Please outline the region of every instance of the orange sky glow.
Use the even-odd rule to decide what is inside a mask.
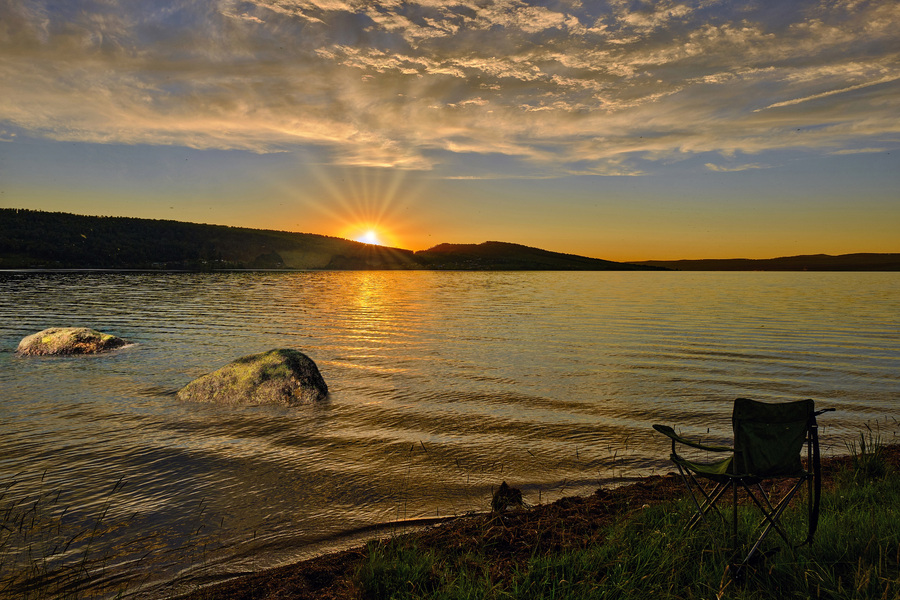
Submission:
[[[895,0],[812,0],[778,5],[668,0],[661,2],[497,0],[486,2],[304,0],[152,3],[14,0],[0,4],[0,207],[162,219],[325,234],[419,251],[441,243],[504,241],[611,260],[766,257],[802,254],[900,251],[900,6]]]

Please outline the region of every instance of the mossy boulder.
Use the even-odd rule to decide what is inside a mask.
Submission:
[[[203,376],[186,385],[176,394],[179,399],[187,401],[245,405],[274,404],[289,406],[312,403],[327,398],[328,388],[314,361],[299,351],[288,349],[276,349],[263,353],[242,357],[216,371]]]
[[[35,334],[23,338],[18,345],[17,353],[21,355],[61,355],[94,354],[119,348],[127,344],[127,341],[119,337],[87,328],[68,327],[70,328],[49,328]]]

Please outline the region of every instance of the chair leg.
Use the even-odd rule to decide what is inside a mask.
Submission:
[[[743,484],[749,496],[754,502],[763,514],[763,520],[757,528],[762,527],[763,524],[767,524],[765,528],[747,555],[742,562],[739,568],[743,568],[751,559],[758,550],[773,528],[789,546],[793,545],[787,535],[778,522],[781,515],[787,507],[790,501],[802,486],[805,480],[801,479],[785,495],[777,504],[773,509],[766,494],[762,490],[762,496],[769,509],[768,511],[752,491],[748,485]]]
[[[733,495],[732,520],[733,529],[732,534],[733,535],[732,544],[733,550],[736,554],[738,547],[738,493],[737,480],[733,479],[731,483]]]
[[[708,493],[690,472],[685,472],[680,465],[675,465],[679,468],[679,473],[685,485],[694,504],[696,511],[688,522],[687,527],[688,530],[692,529],[698,522],[702,521],[708,525],[710,525],[706,519],[706,515],[711,509],[715,508],[715,503],[721,496],[727,488],[727,483],[718,483],[712,491]],[[695,493],[695,488],[703,497],[705,501],[701,504]]]
[[[769,530],[774,528],[782,538],[789,546],[793,544],[778,522],[779,517],[802,486],[804,481],[802,478],[783,496],[776,506],[772,507],[765,492],[761,490],[763,499],[768,509],[764,506],[748,486],[745,485],[748,495],[754,502],[760,510],[763,515],[763,519],[757,527],[757,529],[768,523],[767,527],[762,536],[768,535]]]
[[[699,510],[688,523],[688,529],[692,528],[701,520],[706,521],[705,517],[711,510],[715,509],[720,518],[725,522],[724,518],[718,510],[715,504],[727,489],[727,484],[717,483],[715,487],[709,494],[696,482],[697,487],[704,496],[705,500]]]

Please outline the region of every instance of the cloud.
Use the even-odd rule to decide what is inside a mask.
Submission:
[[[866,148],[846,149],[837,151],[830,153],[833,155],[843,155],[866,154],[880,153],[889,152],[888,148],[881,147],[883,148]]]
[[[670,162],[704,152],[756,154],[791,147],[834,153],[860,147],[882,147],[899,133],[900,7],[890,0],[792,3],[775,10],[714,0],[703,2],[529,2],[524,0],[378,1],[348,0],[161,0],[150,5],[113,0],[8,0],[0,5],[0,127],[50,139],[101,143],[154,144],[277,152],[318,145],[338,164],[430,169],[470,154],[503,155],[541,174],[630,174],[647,172],[655,161]],[[460,172],[455,177],[505,175]]]
[[[731,166],[722,166],[711,163],[706,163],[705,165],[707,169],[716,172],[736,172],[768,168],[767,166],[755,163]]]
[[[774,103],[762,109],[757,109],[755,112],[768,109],[785,107],[820,99],[835,95],[862,89],[868,87],[897,81],[900,77],[900,72],[899,74],[886,76],[877,80],[828,91],[822,92],[804,97]]]

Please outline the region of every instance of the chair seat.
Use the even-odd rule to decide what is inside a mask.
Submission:
[[[724,459],[708,463],[692,461],[686,459],[676,454],[671,454],[671,461],[694,473],[718,482],[728,480],[732,478],[730,471],[734,458],[733,454]]]

